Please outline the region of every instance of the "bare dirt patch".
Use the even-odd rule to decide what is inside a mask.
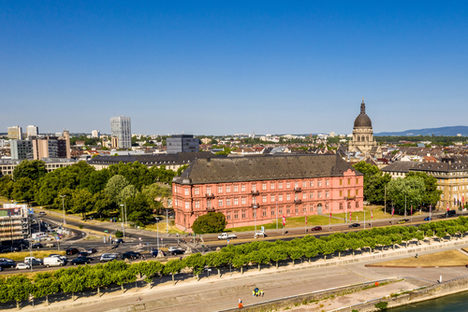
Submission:
[[[406,258],[398,259],[387,261],[366,265],[370,267],[398,267],[402,268],[425,267],[447,267],[464,266],[468,264],[468,256],[465,254],[457,250],[451,250],[447,251],[423,255],[416,257],[415,256]]]

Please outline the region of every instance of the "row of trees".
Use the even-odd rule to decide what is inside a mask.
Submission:
[[[183,271],[190,272],[198,278],[203,271],[208,268],[217,270],[218,275],[224,269],[233,267],[243,273],[245,267],[254,265],[260,270],[262,265],[273,265],[278,267],[280,262],[312,261],[321,257],[326,259],[333,256],[341,257],[342,253],[368,250],[372,251],[377,248],[393,247],[397,244],[406,244],[422,240],[426,237],[460,237],[468,232],[468,218],[460,217],[458,219],[428,223],[415,227],[394,226],[354,232],[333,234],[329,236],[317,238],[313,236],[307,236],[289,241],[278,240],[274,242],[259,241],[238,245],[229,245],[216,252],[211,252],[204,255],[196,253],[182,259],[172,259],[164,264],[157,261],[143,261],[138,263],[130,264],[120,261],[115,261],[105,264],[63,269],[53,272],[39,273],[32,277],[17,275],[5,278],[0,278],[0,303],[14,302],[18,304],[32,296],[36,298],[43,298],[47,301],[49,296],[61,293],[68,294],[75,298],[77,293],[88,291],[95,291],[99,294],[103,288],[118,284],[123,291],[125,285],[140,280],[146,281],[151,288],[156,277],[171,276],[174,281],[175,275]]]
[[[408,213],[411,206],[417,209],[429,210],[430,206],[435,207],[440,198],[442,191],[437,189],[437,179],[422,172],[409,172],[405,178],[391,179],[390,175],[384,173],[376,166],[362,161],[354,165],[354,168],[364,174],[364,199],[372,204],[383,205],[385,201],[394,207],[397,214],[404,214],[406,208]]]
[[[29,161],[25,160],[15,168],[12,176],[5,176],[0,178],[0,195],[18,201],[31,203],[52,208],[62,208],[62,203],[68,213],[80,213],[85,217],[107,218],[119,215],[119,204],[126,204],[128,213],[128,219],[138,224],[146,224],[151,220],[153,211],[163,208],[159,199],[170,197],[171,191],[169,184],[177,173],[171,170],[167,170],[163,167],[148,167],[138,162],[112,165],[105,169],[98,170],[84,162],[79,162],[70,166],[57,169],[48,173],[45,168],[45,163],[38,160]]]

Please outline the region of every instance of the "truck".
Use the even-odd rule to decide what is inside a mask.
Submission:
[[[227,234],[229,233],[220,233],[222,234],[218,235],[218,239],[220,240],[229,239],[233,239],[237,238],[236,234],[231,233]]]

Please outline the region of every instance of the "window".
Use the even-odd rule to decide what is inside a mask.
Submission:
[[[348,209],[351,209],[351,202],[349,202],[347,203]]]
[[[310,205],[310,210],[309,208],[310,212],[313,212],[313,208],[314,210],[313,205]]]
[[[207,208],[210,209],[211,207],[211,200],[208,200],[207,203]]]
[[[286,200],[288,200],[289,202],[290,198],[290,194],[287,194],[286,196]]]
[[[178,189],[176,184],[174,187],[174,192],[177,193]]]
[[[319,191],[318,194],[318,198],[321,198],[321,191]]]
[[[310,181],[310,187],[313,187],[314,185],[314,181]]]
[[[184,193],[187,197],[189,194],[189,190],[187,187],[184,191]]]
[[[286,212],[289,216],[290,213],[290,211],[289,207],[287,207]]]
[[[342,210],[343,208],[343,203],[339,203],[339,209]]]
[[[343,193],[341,189],[339,192],[339,196],[342,197],[342,193]],[[341,181],[341,180],[340,179],[340,181]]]
[[[343,184],[343,180],[341,178],[339,181],[339,185],[342,185]]]
[[[233,202],[236,207],[238,204],[238,198],[234,198]]]
[[[222,193],[223,191],[223,187],[222,186],[218,186],[218,193]]]
[[[278,199],[281,203],[283,200],[283,195],[278,195]]]
[[[242,210],[242,219],[245,219],[246,217],[246,210]]]
[[[231,199],[226,199],[226,206],[229,206],[227,207],[231,206]]]
[[[306,188],[307,186],[307,182],[305,181],[304,180],[302,184],[303,188]]]
[[[350,197],[351,197],[351,190],[347,190],[347,196]]]
[[[265,203],[267,202],[267,196],[263,196],[262,198],[262,202]]]
[[[251,187],[251,189],[254,193],[256,190],[256,184],[252,184]]]
[[[200,208],[200,202],[199,201],[195,201],[195,208],[198,208],[196,209]]]
[[[303,212],[305,215],[306,211],[306,207],[303,207]]]
[[[195,188],[194,190],[194,194],[197,195],[199,195],[199,188]]]
[[[279,182],[278,185],[278,189],[282,189],[283,187],[283,182]]]
[[[270,185],[270,189],[273,190],[275,189],[275,182],[271,182]]]
[[[244,192],[246,191],[246,186],[247,185],[243,184],[241,186],[241,191]]]
[[[325,193],[325,197],[328,198],[329,197],[329,193],[327,190]]]
[[[230,213],[227,213],[226,218],[228,220],[232,219],[231,218],[231,217]]]
[[[355,180],[356,185],[357,184],[359,183],[359,179],[357,177]]]
[[[359,208],[359,202],[356,201],[355,206],[357,208]]]
[[[206,190],[207,194],[211,194],[211,187],[207,187]]]
[[[238,211],[234,211],[234,219],[238,219]]]
[[[298,182],[295,182],[295,188],[298,188],[299,186]]]
[[[306,200],[307,199],[307,195],[305,192],[303,195],[303,200]]]
[[[275,216],[275,210],[273,209],[271,209],[271,216]]]
[[[262,214],[265,218],[267,215],[267,210],[265,209],[263,209],[263,214]]]
[[[314,198],[314,194],[312,191],[309,196],[311,200],[312,199]]]
[[[190,207],[190,203],[189,202],[185,202],[185,209],[189,209]]]
[[[230,193],[231,189],[231,187],[230,186],[226,186],[226,193]]]
[[[355,193],[357,197],[359,194],[359,189],[356,189]]]
[[[270,197],[270,201],[273,202],[275,202],[275,195],[271,195]]]
[[[218,201],[218,206],[221,207],[223,206],[223,201],[224,200],[220,199]]]
[[[233,192],[238,192],[238,185],[234,185],[233,188]]]
[[[317,184],[319,188],[320,186],[321,188],[322,183],[321,180],[318,180]]]
[[[262,190],[266,190],[267,189],[267,185],[268,184],[264,183],[262,185]]]
[[[246,197],[242,197],[241,201],[244,206],[246,203]]]
[[[351,183],[351,179],[349,177],[348,179],[348,185],[352,184]]]
[[[283,212],[282,208],[279,209],[279,214],[282,214]]]
[[[325,180],[327,181],[325,182],[326,186],[329,186],[329,180]]]
[[[299,211],[298,208],[295,208],[295,214],[297,215]]]
[[[286,184],[286,188],[289,189],[290,187],[290,182],[287,182]]]

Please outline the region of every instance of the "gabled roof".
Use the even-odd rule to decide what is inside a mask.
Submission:
[[[250,181],[309,178],[342,176],[345,171],[350,170],[354,171],[358,175],[363,175],[356,171],[345,161],[336,155],[276,155],[272,156],[242,157],[238,158],[197,159],[184,171],[180,177],[173,178],[175,183],[192,184],[220,183]]]

